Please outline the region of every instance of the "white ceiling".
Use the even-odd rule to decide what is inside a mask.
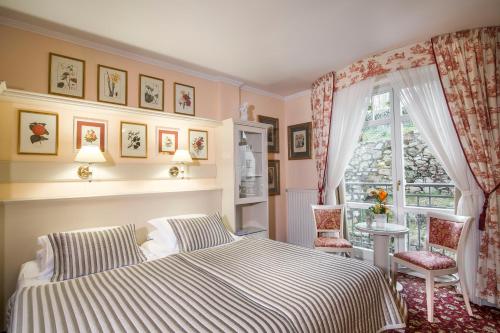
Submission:
[[[437,34],[475,27],[500,24],[500,0],[319,0],[140,0],[0,0],[0,14],[53,28],[95,41],[103,42],[191,69],[214,75],[221,75],[244,82],[249,85],[284,96],[309,88],[312,81],[324,73],[340,69],[354,61],[374,53],[425,39]]]

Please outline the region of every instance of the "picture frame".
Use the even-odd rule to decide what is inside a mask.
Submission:
[[[120,123],[120,137],[121,157],[130,158],[147,158],[147,124],[122,121]]]
[[[267,134],[267,139],[268,153],[279,153],[279,120],[280,119],[262,115],[258,115],[258,122],[263,123],[270,125],[272,127],[268,129]]]
[[[59,119],[57,113],[46,112],[26,110],[18,110],[18,154],[31,155],[58,155],[59,135]]]
[[[83,146],[97,146],[100,148],[101,152],[105,152],[107,149],[107,121],[102,120],[98,120],[86,118],[82,118],[74,117],[74,150],[79,150]]]
[[[174,113],[192,116],[195,116],[195,87],[175,82],[174,83]]]
[[[280,195],[280,161],[278,160],[268,160],[268,194],[269,196]]]
[[[208,131],[202,130],[192,129],[188,129],[188,141],[189,151],[191,156],[193,160],[208,160]]]
[[[312,136],[312,122],[304,123],[293,125],[288,126],[288,160],[311,159],[312,157],[312,144],[311,140]]]
[[[49,54],[49,76],[48,80],[49,94],[82,99],[85,97],[85,61],[80,59],[75,58],[51,52]]]
[[[128,72],[125,70],[99,64],[98,67],[98,73],[97,98],[99,102],[102,102],[120,105],[127,105],[128,91]]]
[[[139,107],[142,108],[157,111],[164,111],[164,81],[163,79],[150,76],[142,74],[139,74]]]
[[[167,154],[174,155],[178,147],[178,130],[171,130],[163,128],[157,128],[157,136],[158,152],[161,154]]]

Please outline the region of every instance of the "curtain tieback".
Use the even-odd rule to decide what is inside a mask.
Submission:
[[[489,199],[490,195],[494,193],[499,188],[500,184],[499,182],[495,187],[494,189],[489,192],[484,192],[485,199],[484,200],[483,208],[479,218],[479,230],[483,231],[485,230],[486,212],[488,207]]]

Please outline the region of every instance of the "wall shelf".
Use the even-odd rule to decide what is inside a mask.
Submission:
[[[126,196],[140,196],[164,194],[170,194],[186,192],[213,191],[222,191],[221,187],[217,185],[214,178],[206,179],[163,180],[137,181],[113,181],[83,182],[45,183],[20,183],[0,184],[0,203],[8,203],[32,201],[53,200],[62,200],[92,198],[121,197]]]
[[[21,90],[7,88],[6,81],[0,81],[0,95],[3,99],[15,102],[20,101],[24,103],[28,102],[43,103],[57,103],[61,105],[66,105],[76,107],[83,107],[87,109],[95,109],[101,112],[104,111],[116,112],[137,115],[147,115],[156,118],[164,118],[174,120],[178,120],[190,122],[200,126],[211,127],[217,127],[222,125],[221,121],[212,119],[182,115],[169,112],[152,111],[150,110],[133,107],[116,105],[88,100],[84,100],[73,98],[47,94],[37,93]]]

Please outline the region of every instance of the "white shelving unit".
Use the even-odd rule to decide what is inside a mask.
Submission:
[[[216,130],[217,141],[221,145],[218,149],[217,163],[218,167],[217,178],[219,186],[222,187],[222,212],[225,222],[232,231],[239,235],[254,237],[268,237],[269,233],[268,199],[267,150],[267,131],[268,125],[256,122],[245,122],[228,119],[223,121],[223,125]]]

